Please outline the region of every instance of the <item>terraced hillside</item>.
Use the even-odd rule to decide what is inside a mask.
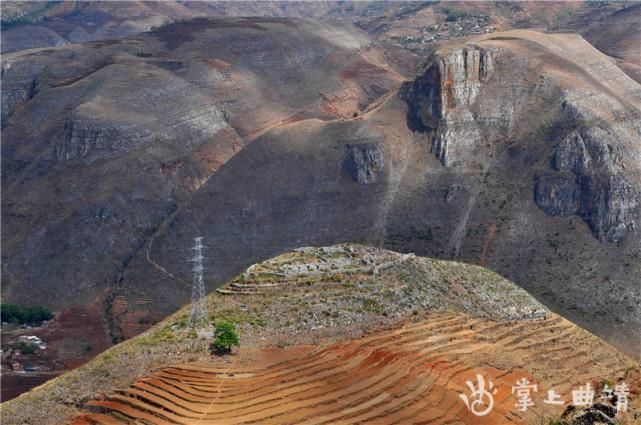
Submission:
[[[310,424],[333,423],[369,423],[508,424],[535,423],[541,417],[562,413],[563,407],[550,408],[540,400],[525,414],[517,409],[510,388],[522,377],[539,385],[539,394],[553,388],[560,394],[570,394],[572,388],[589,382],[597,388],[605,378],[624,378],[632,363],[596,338],[556,315],[534,322],[498,322],[450,312],[430,314],[421,321],[359,339],[316,348],[310,346],[257,350],[252,365],[227,367],[209,363],[192,363],[163,369],[139,380],[129,388],[117,391],[105,400],[93,400],[87,403],[87,408],[104,412],[86,414],[75,419],[73,425],[129,423],[136,421],[153,424],[230,424],[251,423]],[[466,392],[466,380],[474,381],[479,372],[497,388],[494,410],[482,419],[468,412],[458,395]]]
[[[357,245],[341,245],[322,248],[301,248],[252,266],[208,298],[211,322],[223,319],[237,323],[242,347],[230,356],[212,358],[205,349],[209,338],[186,325],[188,306],[141,335],[116,346],[85,365],[1,406],[8,425],[71,423],[75,425],[129,423],[160,424],[293,423],[428,423],[475,424],[530,423],[539,425],[541,419],[560,415],[565,406],[549,406],[542,403],[547,390],[554,389],[568,400],[572,387],[588,382],[599,390],[604,382],[617,382],[622,378],[632,386],[630,413],[639,411],[639,367],[629,357],[544,307],[516,285],[481,267],[430,259]],[[470,414],[459,396],[480,373],[498,389],[492,414],[482,418]],[[517,409],[510,387],[521,377],[539,385],[534,405],[525,415]]]

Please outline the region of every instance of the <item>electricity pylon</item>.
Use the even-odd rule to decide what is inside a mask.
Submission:
[[[195,244],[192,249],[196,254],[189,261],[194,263],[192,268],[193,274],[193,279],[191,301],[191,308],[189,322],[192,327],[201,326],[205,326],[208,321],[208,308],[204,285],[203,270],[203,258],[202,251],[203,247],[202,242],[203,236],[194,238]]]

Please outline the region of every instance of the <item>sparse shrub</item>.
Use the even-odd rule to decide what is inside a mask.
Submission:
[[[214,335],[214,339],[211,345],[212,352],[216,354],[223,354],[230,353],[233,346],[239,347],[239,339],[236,330],[235,324],[225,321],[221,321],[216,324]]]
[[[363,300],[363,310],[368,312],[380,314],[383,310],[382,306],[375,300],[367,298]]]
[[[609,379],[605,378],[607,379],[603,379],[600,384],[600,388],[604,388],[605,386],[612,387],[614,386],[614,382]]]
[[[355,118],[358,117],[359,113],[357,111],[353,112],[353,115],[351,115]]]
[[[188,318],[185,316],[175,322],[176,327],[181,328],[183,328],[187,326],[188,322]]]
[[[452,22],[461,19],[465,18],[467,15],[464,11],[453,8],[447,8],[442,11],[446,14],[446,21],[448,22]]]
[[[36,350],[37,346],[33,343],[29,343],[21,342],[19,345],[19,349],[22,354],[33,354]]]

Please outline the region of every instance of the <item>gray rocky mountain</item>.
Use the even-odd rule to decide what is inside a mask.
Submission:
[[[190,265],[185,260],[193,236],[204,235],[210,291],[253,263],[299,246],[360,242],[401,251],[482,264],[513,280],[547,305],[636,356],[641,345],[641,243],[639,213],[641,178],[641,87],[618,68],[615,62],[575,35],[517,31],[490,34],[465,42],[454,42],[438,50],[417,75],[407,76],[390,64],[388,51],[351,27],[336,27],[299,19],[256,18],[250,19],[201,19],[164,26],[157,31],[123,39],[18,52],[3,56],[3,236],[3,298],[18,303],[39,302],[60,310],[71,303],[89,305],[100,312],[105,329],[114,340],[132,336],[189,300]]]

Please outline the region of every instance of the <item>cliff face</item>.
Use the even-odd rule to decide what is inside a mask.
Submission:
[[[538,61],[517,57],[510,51],[504,52],[502,47],[468,45],[438,52],[431,60],[423,74],[403,87],[401,95],[409,104],[408,121],[418,130],[426,134],[431,144],[431,152],[447,167],[487,170],[495,152],[507,140],[518,137],[518,131],[529,124],[536,126],[540,124],[530,115],[538,113],[530,105],[529,97],[547,98],[552,103],[559,94],[553,86],[561,84],[556,78],[542,75],[539,82],[532,84],[531,78]],[[560,94],[562,107],[556,119],[558,126],[551,142],[556,146],[550,158],[550,169],[540,172],[534,183],[533,196],[537,205],[548,214],[554,216],[578,215],[588,224],[595,237],[605,242],[619,242],[639,227],[639,199],[641,192],[635,179],[640,168],[638,159],[641,149],[637,143],[641,138],[641,116],[637,108],[627,112],[624,104],[616,104],[619,114],[613,121],[597,120],[599,112],[592,101],[587,101],[574,90]],[[500,68],[500,75],[493,76],[497,60]],[[623,151],[630,159],[627,174]]]
[[[572,132],[559,143],[552,159],[552,171],[542,173],[537,178],[535,188],[535,202],[547,213],[554,216],[567,216],[575,214],[581,217],[590,227],[595,236],[601,240],[609,242],[618,242],[637,229],[639,224],[637,210],[641,193],[625,174],[622,162],[622,150],[611,134],[599,127],[593,127]]]
[[[399,94],[408,105],[407,122],[426,143],[425,149],[443,164],[442,173],[450,178],[450,186],[443,188],[446,209],[460,211],[458,222],[445,227],[445,236],[432,219],[429,235],[447,240],[440,249],[448,255],[488,264],[518,282],[551,306],[596,331],[599,326],[589,318],[596,314],[617,316],[608,327],[629,328],[641,323],[641,288],[637,277],[641,270],[641,234],[641,87],[616,67],[614,61],[602,55],[577,36],[546,35],[528,31],[514,31],[509,33],[484,36],[470,43],[437,51],[417,78],[403,86]],[[631,331],[627,342],[621,342],[637,354],[641,338],[637,331]],[[431,189],[437,178],[431,173],[428,184]]]
[[[469,165],[480,150],[483,138],[482,132],[475,117],[477,110],[477,99],[481,91],[482,84],[490,78],[493,72],[495,51],[483,49],[476,46],[467,46],[440,53],[431,60],[423,75],[410,84],[406,85],[400,94],[411,105],[409,113],[412,121],[417,128],[428,133],[431,139],[432,151],[445,166]],[[484,111],[486,116],[491,115],[490,111]]]

